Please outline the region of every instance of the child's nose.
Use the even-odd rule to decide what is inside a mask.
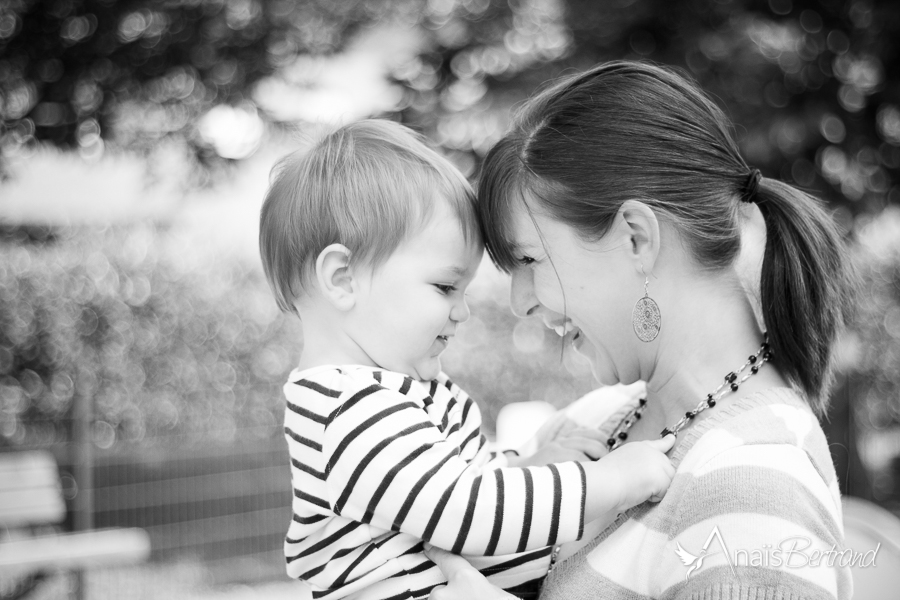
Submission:
[[[450,316],[453,321],[460,323],[465,322],[470,316],[470,311],[468,306],[466,300],[463,298],[455,303]]]

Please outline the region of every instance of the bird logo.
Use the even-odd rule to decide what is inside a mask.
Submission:
[[[696,571],[702,567],[703,560],[709,556],[717,554],[719,552],[709,553],[708,550],[713,538],[717,539],[726,557],[726,561],[734,575],[734,568],[729,555],[728,550],[717,526],[715,526],[697,556],[684,549],[678,541],[676,541],[676,553],[684,565],[689,568],[684,579],[686,580]]]
[[[692,573],[702,567],[703,560],[708,556],[706,548],[702,549],[699,555],[696,556],[688,552],[676,541],[676,553],[679,557],[685,566],[690,567],[687,572],[685,579],[686,581],[692,574]]]

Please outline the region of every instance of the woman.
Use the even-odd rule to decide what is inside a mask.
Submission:
[[[541,318],[549,328],[565,325],[564,341],[590,360],[595,377],[603,384],[646,380],[647,398],[614,423],[610,444],[660,437],[660,432],[677,431],[678,443],[670,455],[678,472],[663,502],[637,506],[608,523],[595,523],[583,541],[562,551],[541,592],[544,599],[603,598],[850,598],[852,588],[848,568],[841,568],[843,538],[838,487],[825,438],[815,417],[824,415],[831,378],[831,349],[849,304],[848,268],[839,236],[828,215],[808,196],[749,167],[741,157],[724,114],[690,82],[667,70],[644,64],[615,61],[560,82],[527,103],[510,131],[486,157],[478,195],[487,248],[496,265],[512,274],[512,306],[517,315]],[[434,591],[433,598],[503,598],[457,557],[432,549],[432,555],[450,577],[450,586]],[[765,249],[761,267],[742,255],[742,239],[764,223]]]

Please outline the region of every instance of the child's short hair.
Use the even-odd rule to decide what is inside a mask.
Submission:
[[[352,262],[377,266],[393,252],[414,228],[426,222],[436,202],[446,201],[458,218],[466,241],[480,240],[480,230],[477,219],[472,188],[463,174],[448,161],[426,145],[422,137],[403,125],[385,120],[369,119],[346,125],[324,136],[307,151],[299,151],[285,157],[273,168],[271,184],[262,208],[260,224],[260,249],[264,270],[279,307],[284,311],[296,313],[294,303],[308,284],[318,254],[330,244],[339,243],[350,249]]]

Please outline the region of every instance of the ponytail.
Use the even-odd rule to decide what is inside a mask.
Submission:
[[[812,408],[820,416],[824,414],[828,403],[828,392],[832,382],[832,349],[836,338],[850,311],[850,269],[841,237],[831,217],[812,197],[780,181],[765,178],[760,181],[755,198],[766,224],[766,243],[761,275],[761,296],[763,316],[775,363],[790,380],[805,393]]]

